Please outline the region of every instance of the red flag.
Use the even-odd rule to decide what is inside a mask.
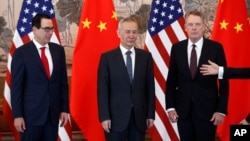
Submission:
[[[227,60],[228,66],[235,67],[250,67],[249,55],[250,53],[250,44],[249,40],[250,32],[250,27],[248,19],[246,4],[246,0],[236,0],[238,1],[230,0],[219,0],[217,12],[214,24],[214,28],[212,34],[212,39],[216,40],[223,44]],[[222,125],[218,127],[217,132],[220,138],[224,141],[229,141],[229,130],[231,124],[239,124],[240,121],[247,116],[250,111],[250,87],[249,89],[250,84],[250,80],[230,80],[229,108],[228,106],[229,113],[226,117]]]
[[[72,116],[76,123],[82,131],[88,141],[100,141],[105,140],[104,136],[104,132],[102,128],[98,118],[97,97],[97,70],[100,56],[102,52],[115,48],[119,45],[119,40],[116,33],[117,27],[117,16],[115,12],[114,7],[112,0],[85,0],[83,4],[82,12],[80,21],[79,25],[78,34],[73,55],[72,70],[71,86],[70,109]]]
[[[52,42],[60,44],[59,34],[53,6],[51,0],[45,0],[33,1],[29,0],[31,1],[23,1],[22,7],[20,11],[20,15],[18,21],[17,27],[15,32],[9,54],[8,58],[8,62],[5,81],[4,95],[3,108],[3,112],[5,116],[9,123],[10,128],[14,135],[16,140],[19,141],[20,139],[19,133],[16,130],[14,126],[12,113],[10,101],[11,97],[10,92],[10,77],[11,79],[10,65],[12,60],[12,56],[16,48],[20,47],[21,46],[26,43],[30,42],[33,38],[32,28],[30,24],[34,16],[38,13],[43,13],[48,15],[52,18],[55,31],[51,39],[51,43]],[[72,140],[72,136],[70,122],[68,122],[68,124],[64,127],[60,127],[59,130],[59,134],[58,132],[59,137],[58,140],[68,141]]]
[[[151,136],[154,141],[160,141],[164,140],[169,141],[179,141],[178,133],[176,124],[172,124],[169,120],[167,116],[167,112],[165,109],[165,100],[166,80],[168,72],[169,61],[170,57],[170,52],[172,44],[178,41],[186,39],[186,34],[183,29],[184,29],[184,21],[182,7],[179,1],[169,0],[153,0],[152,3],[150,15],[146,37],[145,48],[151,52],[153,57],[154,63],[155,84],[156,94],[155,92],[156,98],[156,103],[155,120],[153,128],[150,129],[149,132]]]

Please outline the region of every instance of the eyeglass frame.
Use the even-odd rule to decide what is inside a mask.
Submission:
[[[46,32],[54,31],[54,27],[41,27],[38,29],[42,29]]]

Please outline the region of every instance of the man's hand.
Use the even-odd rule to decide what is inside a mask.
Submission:
[[[147,127],[148,129],[152,127],[153,127],[154,121],[153,119],[147,119]]]
[[[60,127],[62,127],[66,125],[68,121],[68,115],[69,117],[68,113],[64,112],[63,111],[60,115],[60,120],[61,122]]]
[[[111,120],[106,120],[102,121],[102,126],[105,131],[105,132],[110,133],[111,125]]]
[[[200,68],[200,72],[204,75],[214,75],[218,74],[219,70],[219,66],[215,63],[209,60],[208,61],[209,65],[205,64],[203,64]]]
[[[240,124],[245,125],[250,125],[250,123],[245,120],[247,119],[243,119],[240,123]]]
[[[218,125],[222,123],[224,119],[224,115],[221,114],[217,112],[215,112],[210,120],[212,122],[213,122],[214,125]]]
[[[17,117],[19,118],[15,118],[14,121],[14,125],[17,131],[20,132],[24,132],[25,128],[26,130],[25,126],[25,122],[23,118],[24,117]]]
[[[168,116],[171,122],[174,123],[178,121],[178,117],[179,117],[176,111],[177,110],[173,110],[168,112]]]

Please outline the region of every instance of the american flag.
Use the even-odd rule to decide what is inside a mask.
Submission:
[[[150,129],[149,132],[153,140],[158,141],[179,141],[179,136],[176,124],[173,124],[169,121],[165,107],[165,98],[166,82],[168,70],[170,55],[171,48],[173,43],[186,39],[186,34],[183,29],[184,29],[184,23],[183,12],[182,7],[179,0],[153,0],[152,2],[149,21],[148,25],[148,29],[146,34],[145,49],[151,52],[153,57],[154,63],[155,82],[156,96],[156,101],[155,122],[153,128]]]
[[[55,13],[51,0],[23,0],[23,2],[18,21],[17,27],[15,31],[12,43],[8,57],[7,69],[5,81],[4,98],[3,107],[3,111],[5,116],[9,123],[11,129],[16,139],[16,140],[20,140],[19,134],[15,129],[13,123],[13,119],[11,109],[10,98],[11,100],[10,91],[10,85],[11,72],[10,67],[12,59],[12,56],[16,48],[20,47],[21,46],[26,43],[30,42],[33,38],[31,23],[32,18],[38,13],[43,13],[48,15],[52,17],[54,26],[55,27],[55,31],[51,39],[51,43],[52,42],[60,44],[59,34],[57,25],[55,17]],[[68,124],[64,127],[59,127],[59,136],[58,140],[68,141],[72,140],[71,129],[70,123],[68,121]]]

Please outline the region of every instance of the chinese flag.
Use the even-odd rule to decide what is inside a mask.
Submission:
[[[112,0],[85,0],[83,4],[82,12],[80,21],[79,25],[78,34],[73,55],[72,70],[71,85],[70,108],[71,114],[76,123],[79,127],[88,141],[100,141],[105,140],[104,135],[104,131],[98,118],[97,95],[97,71],[99,60],[101,53],[111,49],[116,48],[119,44],[119,40],[116,33],[117,27],[118,25],[117,20],[117,16],[115,12],[114,7]]]
[[[246,4],[246,0],[219,0],[217,13],[214,24],[214,28],[212,34],[212,39],[216,40],[223,44],[227,60],[228,66],[231,67],[250,67],[250,43],[249,39],[250,35],[250,27],[248,19]],[[240,121],[247,116],[250,111],[250,87],[249,89],[250,84],[250,80],[243,80],[237,79],[235,80],[230,80],[230,87],[228,112],[228,116],[225,117],[223,124],[218,127],[217,132],[222,141],[229,141],[230,134],[230,125],[235,124],[239,124]]]

